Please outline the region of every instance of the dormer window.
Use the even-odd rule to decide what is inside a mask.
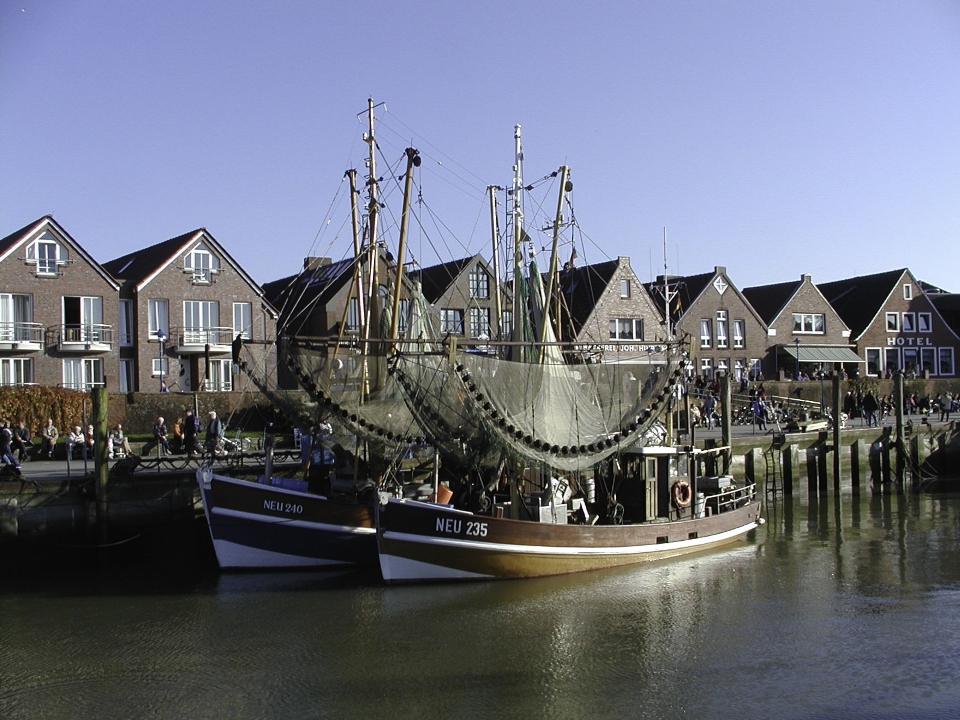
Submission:
[[[26,249],[26,264],[37,266],[36,275],[52,277],[57,275],[59,266],[68,263],[68,251],[49,232],[45,232],[36,240],[28,245]]]
[[[194,284],[209,284],[213,282],[213,276],[219,272],[219,259],[209,251],[202,243],[184,257],[184,272],[192,274],[192,279]]]

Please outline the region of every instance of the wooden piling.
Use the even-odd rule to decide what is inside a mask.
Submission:
[[[108,425],[108,391],[104,388],[94,388],[90,391],[92,402],[92,414],[91,423],[94,427],[94,446],[93,450],[96,493],[97,521],[102,523],[106,521],[108,512],[108,489],[109,471],[107,441]]]
[[[833,403],[833,461],[834,493],[840,494],[841,476],[841,434],[843,422],[842,417],[842,403],[841,386],[839,373],[834,372],[832,379]]]

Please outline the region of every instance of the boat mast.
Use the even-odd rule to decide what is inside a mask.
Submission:
[[[353,237],[354,259],[354,286],[357,292],[358,304],[358,321],[361,325],[360,330],[361,336],[365,336],[365,309],[366,305],[364,296],[361,267],[359,261],[361,250],[359,211],[357,200],[356,169],[351,169],[346,171],[349,182],[351,198],[351,216]]]
[[[502,304],[498,246],[499,232],[496,204],[496,194],[497,186],[491,185],[488,189],[490,205],[492,243],[492,258],[495,289],[495,318],[494,318],[496,333],[490,332],[496,340],[502,339]]]
[[[407,148],[405,152],[407,157],[407,166],[405,176],[405,181],[398,250],[396,280],[393,301],[390,334],[390,340],[396,340],[398,336],[400,303],[402,286],[404,257],[409,215],[410,199],[412,184],[412,171],[414,167],[419,167],[421,161],[418,151],[413,148]]]
[[[663,281],[664,283],[663,288],[665,319],[665,324],[666,332],[665,341],[669,342],[672,336],[670,313],[670,296],[667,269],[667,236],[666,229],[664,226],[663,233],[664,272]]]
[[[554,223],[550,267],[544,303],[544,314],[540,337],[540,343],[546,343],[550,321],[549,310],[551,304],[555,280],[558,270],[558,248],[560,229],[562,222],[562,214],[563,202],[567,188],[567,181],[569,170],[568,166],[560,166],[560,189],[556,214]],[[541,347],[541,359],[543,356],[543,351]]]
[[[512,188],[511,219],[513,231],[513,276],[514,288],[512,306],[513,317],[512,322],[512,334],[514,342],[519,342],[523,340],[521,325],[521,305],[522,299],[519,293],[522,270],[522,254],[523,214],[520,205],[520,201],[522,186],[522,163],[523,157],[521,141],[521,127],[518,123],[515,127],[515,154],[514,175]]]

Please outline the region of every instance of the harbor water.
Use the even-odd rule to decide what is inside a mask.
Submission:
[[[21,556],[0,575],[0,716],[9,720],[44,718],[490,718],[960,718],[960,495],[866,495],[856,497],[779,500],[765,504],[766,525],[729,548],[657,564],[537,580],[385,587],[372,572],[218,573],[204,526],[163,526],[108,547],[57,546]]]

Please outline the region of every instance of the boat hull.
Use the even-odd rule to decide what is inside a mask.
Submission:
[[[390,500],[379,514],[380,567],[385,582],[399,582],[536,577],[585,571],[663,559],[716,547],[733,542],[758,525],[760,511],[759,501],[751,500],[740,507],[702,518],[658,523],[610,526],[541,523],[475,515],[435,504],[404,500]]]
[[[206,468],[197,471],[203,507],[220,568],[273,569],[375,564],[378,560],[373,508],[365,505],[214,474]]]

